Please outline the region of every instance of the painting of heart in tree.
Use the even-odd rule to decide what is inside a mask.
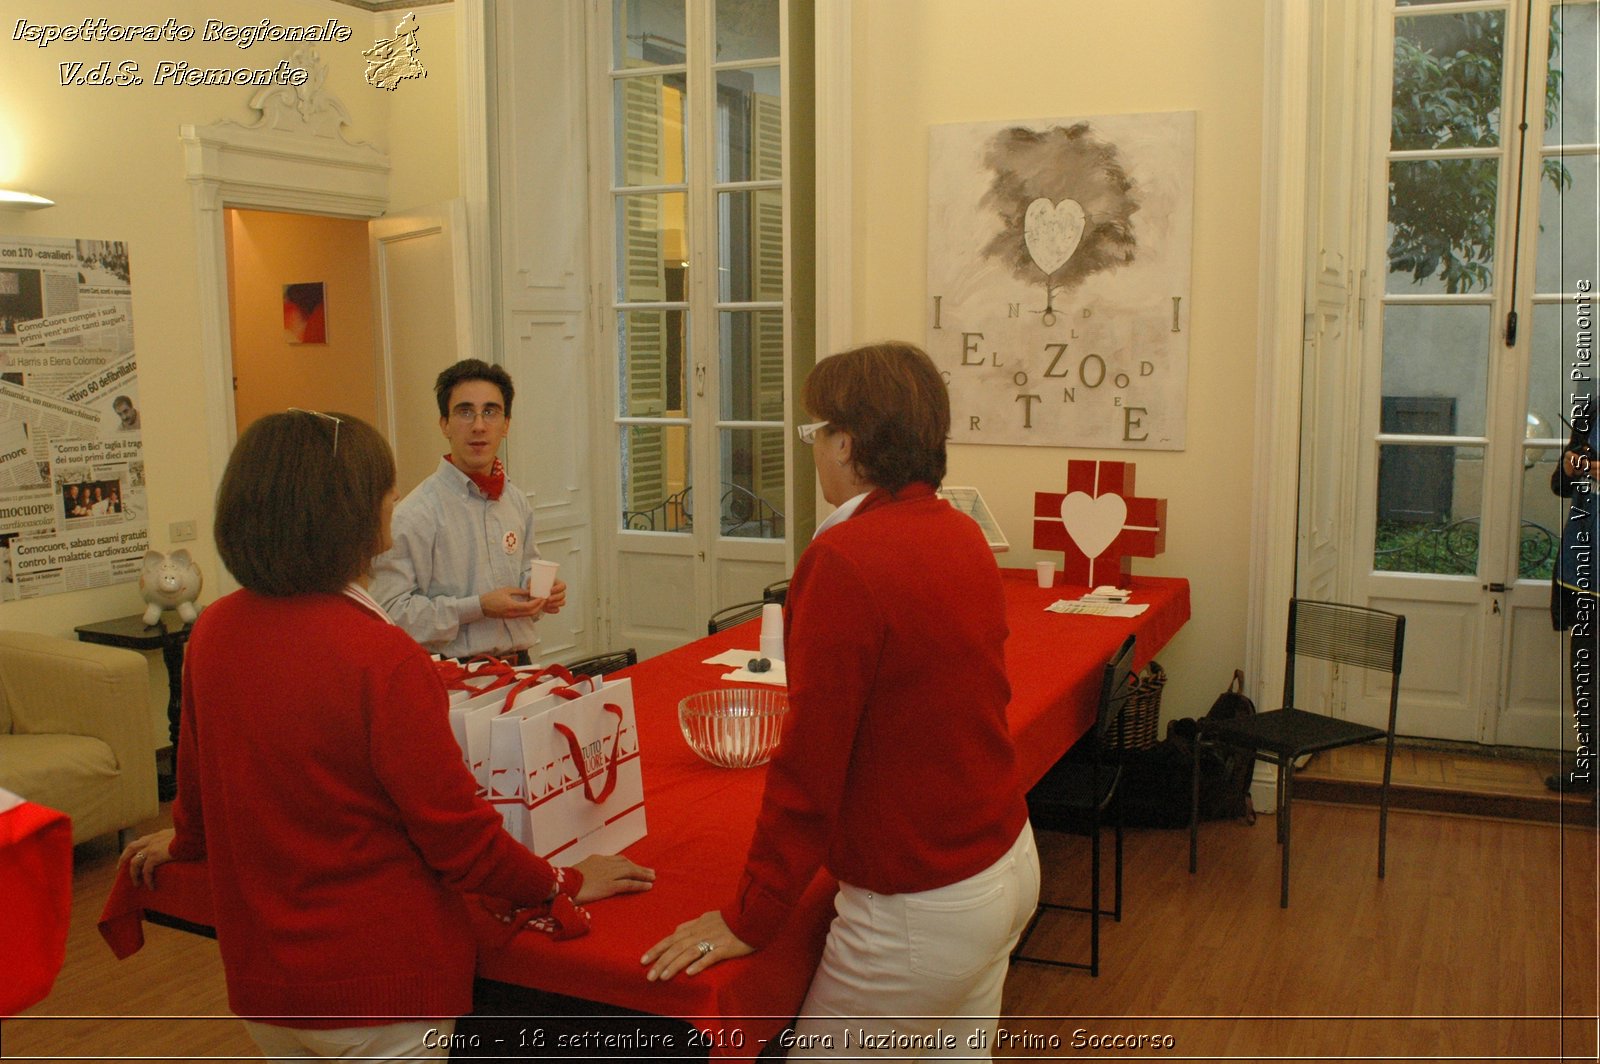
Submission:
[[[320,282],[287,284],[283,286],[283,304],[284,326],[288,342],[292,344],[321,344],[326,342],[326,310],[324,300],[324,284]]]
[[[930,135],[929,183],[928,348],[950,387],[953,442],[1179,450],[1185,446],[1193,210],[1195,115],[1178,112],[935,126]]]

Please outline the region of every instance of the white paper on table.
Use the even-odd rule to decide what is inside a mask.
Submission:
[[[732,667],[743,666],[750,660],[761,656],[757,651],[753,650],[748,651],[733,649],[721,653],[713,657],[704,660],[703,664],[714,665],[723,665]]]
[[[1122,617],[1137,617],[1148,609],[1148,604],[1124,604],[1088,603],[1063,599],[1046,606],[1044,610],[1064,614]]]
[[[743,683],[759,683],[782,687],[787,687],[785,662],[778,660],[772,661],[770,670],[758,673],[752,672],[747,667],[749,655],[744,660],[745,666],[724,674],[721,679],[728,682]]]

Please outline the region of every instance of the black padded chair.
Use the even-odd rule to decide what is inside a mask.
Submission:
[[[763,602],[770,603],[785,604],[790,580],[786,578],[768,585],[763,589]]]
[[[638,659],[635,648],[630,647],[622,650],[611,651],[584,658],[566,665],[567,669],[575,675],[602,677],[626,667],[637,664]]]
[[[1082,969],[1098,977],[1100,953],[1099,918],[1107,915],[1120,922],[1122,909],[1124,836],[1120,802],[1114,822],[1114,897],[1111,909],[1102,908],[1100,840],[1103,816],[1112,804],[1122,777],[1122,752],[1124,748],[1125,711],[1136,688],[1133,664],[1135,637],[1130,634],[1105,667],[1095,723],[1089,733],[1044,775],[1027,795],[1034,827],[1087,824],[1091,850],[1090,902],[1087,907],[1041,901],[1012,954],[1012,961]],[[1066,961],[1024,952],[1033,933],[1046,911],[1086,912],[1090,918],[1090,961]]]
[[[726,607],[713,614],[708,621],[708,634],[713,635],[725,629],[759,617],[762,613],[763,607],[767,604],[766,600],[755,600]]]
[[[1281,849],[1280,907],[1288,908],[1293,786],[1296,760],[1321,751],[1386,739],[1379,813],[1378,877],[1384,877],[1387,811],[1392,766],[1405,625],[1405,616],[1360,606],[1297,599],[1290,601],[1283,708],[1228,720],[1200,719],[1195,747],[1190,832],[1190,873],[1197,869],[1199,755],[1201,742],[1224,743],[1253,751],[1255,758],[1278,765],[1276,805],[1278,838]],[[1387,729],[1381,729],[1296,708],[1294,684],[1297,655],[1390,673],[1390,693]]]

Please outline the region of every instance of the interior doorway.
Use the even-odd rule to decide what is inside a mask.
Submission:
[[[293,407],[347,412],[383,429],[382,408],[383,377],[375,339],[369,230],[366,220],[296,213],[230,208],[223,211],[236,435],[262,415]]]

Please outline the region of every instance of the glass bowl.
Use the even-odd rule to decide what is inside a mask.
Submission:
[[[766,763],[778,746],[788,705],[786,690],[766,687],[727,687],[693,694],[681,700],[678,710],[679,723],[687,744],[701,758],[714,765],[730,768],[748,768]]]

